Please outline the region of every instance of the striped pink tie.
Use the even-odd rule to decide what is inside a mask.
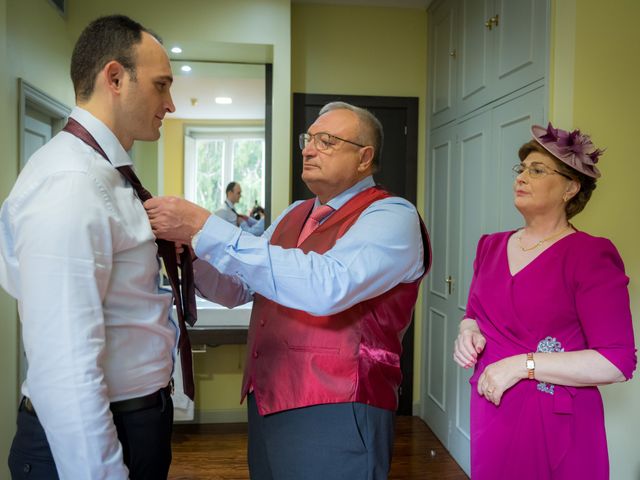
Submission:
[[[307,237],[319,226],[321,221],[333,212],[334,210],[331,206],[327,205],[319,205],[311,214],[307,220],[300,234],[297,244],[299,247]]]

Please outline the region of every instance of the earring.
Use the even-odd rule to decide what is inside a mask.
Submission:
[[[565,203],[570,199],[566,196],[568,195],[565,193],[562,198],[563,198],[563,202],[565,202]]]

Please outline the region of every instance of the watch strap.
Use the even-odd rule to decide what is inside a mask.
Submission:
[[[527,378],[530,379],[534,379],[535,377],[535,363],[533,355],[535,355],[531,352],[527,354],[526,362],[527,374]]]

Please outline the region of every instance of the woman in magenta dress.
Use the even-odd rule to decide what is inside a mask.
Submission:
[[[515,205],[524,218],[525,226],[519,230],[483,236],[479,241],[465,319],[460,323],[460,332],[454,347],[454,360],[463,367],[476,367],[471,380],[471,474],[473,480],[532,480],[609,479],[609,468],[602,399],[596,386],[628,380],[636,367],[636,357],[626,277],[623,263],[615,247],[609,240],[577,231],[568,220],[581,211],[589,199],[600,174],[595,165],[600,154],[585,134],[554,129],[550,123],[547,128],[532,126],[533,139],[521,147],[514,185]]]

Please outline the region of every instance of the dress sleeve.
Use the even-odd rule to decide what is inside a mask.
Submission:
[[[626,379],[630,379],[636,367],[636,354],[628,288],[629,279],[625,273],[623,261],[615,247],[609,240],[602,238],[593,238],[585,247],[576,266],[575,286],[576,290],[575,299],[577,310],[586,339],[588,348],[598,351],[622,372]]]
[[[477,313],[474,308],[474,291],[477,278],[484,254],[486,240],[489,236],[485,234],[478,240],[476,255],[473,264],[473,268],[474,272],[470,286],[466,311],[465,318],[477,319],[476,315]]]

